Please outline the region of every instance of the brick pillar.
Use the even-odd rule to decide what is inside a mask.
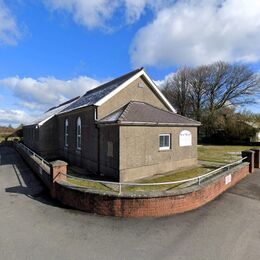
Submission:
[[[255,152],[251,150],[245,150],[247,151],[242,151],[242,156],[243,158],[246,157],[245,161],[249,162],[249,172],[252,173],[254,172],[254,156]]]
[[[260,168],[260,149],[258,148],[252,148],[254,149],[249,149],[255,152],[254,157],[254,168]]]
[[[56,194],[55,187],[55,183],[58,181],[66,181],[67,177],[66,176],[67,172],[67,168],[68,164],[67,163],[63,161],[58,160],[51,163],[51,182],[52,180],[51,194],[53,197],[57,197],[54,195]]]

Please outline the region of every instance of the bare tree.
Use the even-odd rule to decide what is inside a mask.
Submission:
[[[188,115],[191,107],[189,95],[189,76],[191,72],[189,68],[183,68],[168,78],[165,84],[165,89],[164,87],[163,91],[165,95],[168,99],[175,107],[180,114],[186,116]]]
[[[256,96],[259,95],[260,89],[260,79],[254,72],[244,65],[230,64],[223,62],[217,62],[210,65],[201,66],[194,68],[186,68],[181,69],[171,76],[166,82],[163,92],[169,100],[176,108],[179,113],[186,116],[191,116],[198,120],[201,120],[202,112],[207,111],[212,116],[214,112],[224,107],[232,105],[234,106],[247,104],[249,102],[253,102]]]
[[[208,73],[209,71],[208,79],[206,83],[207,87],[208,99],[208,108],[211,113],[225,106],[233,105],[233,106],[246,104],[246,103],[254,101],[254,94],[259,93],[260,85],[259,79],[256,74],[247,67],[248,66],[235,64],[233,65],[222,62],[218,62],[209,66]]]
[[[207,102],[207,87],[208,67],[206,66],[200,66],[196,68],[191,70],[190,69],[189,82],[189,95],[190,103],[192,107],[192,114],[195,119],[199,121],[201,120],[201,114],[203,109],[204,109]]]

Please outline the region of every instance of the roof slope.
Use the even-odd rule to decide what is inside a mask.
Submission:
[[[163,110],[143,102],[132,101],[123,107],[115,111],[109,115],[98,121],[99,124],[109,124],[113,123],[122,124],[135,124],[140,125],[144,124],[153,125],[184,125],[199,126],[200,122],[193,120],[175,113]]]
[[[124,75],[104,84],[100,85],[100,86],[86,92],[84,96],[83,96],[76,102],[72,104],[62,111],[62,112],[66,112],[72,110],[82,107],[93,105],[116,89],[121,85],[134,76],[134,75],[143,70],[143,67],[138,69]]]
[[[34,124],[42,125],[54,116],[60,114],[72,111],[80,108],[89,106],[93,105],[96,106],[100,106],[139,77],[143,77],[147,81],[151,87],[161,100],[171,111],[176,112],[175,110],[169,102],[142,68],[140,68],[135,70],[97,87],[85,93],[82,97],[78,97],[70,100],[56,107],[51,108],[40,117],[35,120],[35,121],[27,125],[36,125]]]
[[[72,99],[67,101],[66,102],[59,105],[51,108],[39,117],[34,120],[34,121],[29,124],[27,124],[27,126],[32,125],[42,125],[47,121],[53,117],[58,114],[74,102],[80,98],[78,97],[76,97]]]

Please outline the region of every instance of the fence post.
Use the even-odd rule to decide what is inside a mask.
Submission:
[[[255,152],[254,157],[254,167],[256,168],[260,168],[260,149],[258,148],[252,148],[254,149],[249,149]]]
[[[67,163],[63,161],[57,160],[58,161],[51,162],[50,164],[51,172],[50,170],[51,185],[50,190],[51,188],[51,193],[52,197],[56,198],[56,182],[61,181],[66,181],[67,177],[66,176],[67,172],[67,168],[68,164]]]
[[[119,184],[119,195],[120,195],[122,191],[122,187],[120,182]]]
[[[246,157],[245,161],[249,162],[249,172],[252,173],[254,172],[254,156],[255,152],[251,150],[244,150],[246,151],[242,151],[242,156],[243,158]]]

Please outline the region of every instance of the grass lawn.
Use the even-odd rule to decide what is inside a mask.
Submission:
[[[17,137],[10,137],[9,136],[8,141],[13,141],[15,139],[19,139],[17,140],[21,139]],[[4,141],[5,141],[5,137],[1,136],[0,137],[0,143]]]
[[[92,189],[100,191],[107,191],[111,190],[110,188],[100,183],[89,181],[87,179],[95,180],[97,180],[90,176],[92,175],[84,175],[83,172],[85,173],[85,171],[79,172],[79,169],[83,170],[82,169],[77,167],[74,169],[73,167],[69,167],[68,171],[68,175],[74,177],[67,177],[67,181],[68,183],[76,186],[80,186],[85,188]],[[81,178],[79,179],[75,179],[77,178]],[[86,179],[85,181],[84,178],[86,178]],[[76,178],[72,178],[75,177],[77,177]]]
[[[203,166],[199,166],[194,168],[184,170],[184,169],[167,173],[164,175],[156,176],[152,178],[140,180],[139,179],[138,183],[150,183],[171,182],[186,179],[192,178],[204,174],[216,168],[214,167]],[[67,181],[71,184],[81,186],[86,188],[93,189],[100,191],[113,191],[118,192],[120,188],[116,185],[105,185],[100,183],[96,183],[85,180],[77,180],[72,178],[68,178]],[[173,188],[180,188],[187,184],[174,184],[169,185],[164,185],[142,186],[122,186],[122,192],[126,192],[147,191],[160,191],[169,190]]]
[[[204,174],[215,169],[215,167],[205,166],[200,166],[196,167],[184,170],[185,169],[170,172],[163,175],[147,179],[144,179],[137,182],[139,183],[154,183],[171,182],[176,181],[193,178]],[[143,186],[125,186],[122,191],[128,191],[126,192],[133,191],[131,192],[138,191],[160,191],[169,190],[175,188],[181,188],[185,186],[187,186],[187,182],[182,184],[173,184],[165,185]]]
[[[73,185],[78,186],[84,187],[85,188],[92,189],[100,191],[110,191],[114,190],[112,188],[107,186],[100,183],[93,182],[85,180],[79,180],[72,178],[67,178],[67,182],[68,182]]]
[[[254,147],[250,146],[224,146],[218,145],[220,146],[206,145],[199,145],[198,148],[198,159],[204,161],[217,162],[225,164],[238,160],[241,158],[241,151],[251,149]],[[260,146],[256,147],[259,148],[259,147]]]

